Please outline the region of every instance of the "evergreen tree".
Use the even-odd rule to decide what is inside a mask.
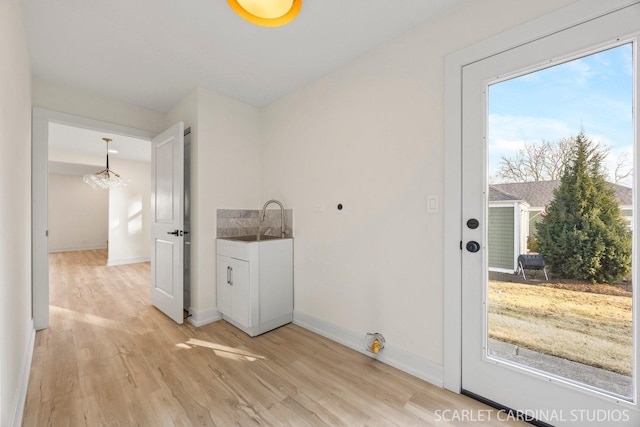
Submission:
[[[614,283],[624,278],[630,273],[632,240],[630,232],[620,210],[613,186],[606,181],[603,164],[606,153],[585,136],[583,129],[576,137],[574,150],[558,186],[554,192],[554,198],[546,209],[547,214],[536,226],[539,249],[554,274],[558,277],[588,280],[594,283]]]

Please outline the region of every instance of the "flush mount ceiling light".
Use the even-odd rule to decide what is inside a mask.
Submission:
[[[107,189],[114,188],[126,185],[127,182],[109,168],[109,152],[108,143],[113,140],[109,138],[102,138],[106,143],[107,150],[106,159],[106,167],[104,170],[91,174],[85,175],[83,179],[84,182],[90,185],[95,189]]]
[[[301,7],[302,0],[228,0],[229,4],[237,14],[246,20],[256,25],[268,27],[275,27],[284,25],[292,21],[297,15]]]

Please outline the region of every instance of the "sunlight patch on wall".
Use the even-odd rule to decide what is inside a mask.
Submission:
[[[137,200],[132,200],[129,205],[128,212],[128,233],[129,235],[140,233],[142,230],[142,206],[141,195],[137,195]]]

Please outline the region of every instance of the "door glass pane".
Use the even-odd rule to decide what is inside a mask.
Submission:
[[[487,275],[487,356],[566,379],[630,399],[633,395],[632,268],[634,132],[633,123],[633,72],[632,45],[630,43],[547,68],[491,84],[488,89],[488,110]]]

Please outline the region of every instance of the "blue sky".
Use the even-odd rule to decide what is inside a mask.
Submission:
[[[627,151],[629,159],[633,159],[633,135],[632,102],[633,82],[632,49],[630,44],[624,45],[489,86],[489,174],[494,177],[501,156],[513,157],[525,142],[553,141],[576,134],[583,127],[587,136],[610,147],[608,168],[612,173],[617,157]]]

